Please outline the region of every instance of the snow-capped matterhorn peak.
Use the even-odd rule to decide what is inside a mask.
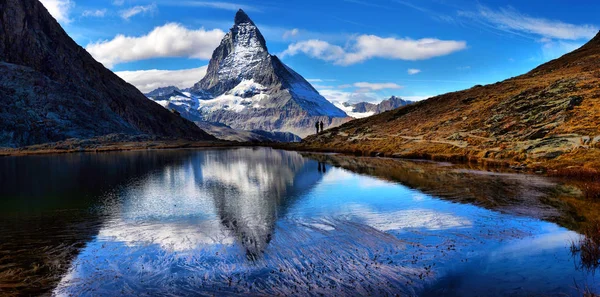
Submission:
[[[265,71],[264,64],[270,60],[270,56],[266,45],[266,41],[254,23],[243,10],[240,9],[235,16],[235,21],[234,25],[222,40],[219,46],[213,53],[205,78],[195,85],[191,91],[204,90],[209,92],[216,96],[221,95],[235,87],[244,80],[255,80],[255,76],[261,71]]]
[[[323,121],[326,127],[333,127],[350,120],[346,113],[321,96],[313,86],[300,75],[284,64],[275,56],[269,53],[265,40],[259,29],[244,11],[240,9],[236,14],[234,24],[213,53],[205,76],[189,90],[192,96],[199,99],[198,113],[204,121],[223,123],[236,129],[247,130],[262,130],[276,132],[290,132],[303,137],[314,133],[314,123]],[[207,94],[213,99],[206,99]]]

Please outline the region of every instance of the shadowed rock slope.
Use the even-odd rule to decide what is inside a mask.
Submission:
[[[143,134],[177,138],[215,139],[190,122],[166,110],[148,99],[134,87],[121,79],[92,58],[86,51],[72,40],[38,0],[0,0],[0,147],[16,147],[40,143],[58,141],[70,138],[88,138],[115,133],[134,135]]]
[[[526,74],[487,86],[476,86],[467,90],[442,95],[372,117],[353,121],[314,137],[307,138],[301,146],[305,149],[352,152],[368,155],[389,156],[411,158],[431,158],[441,160],[472,160],[497,162],[534,167],[552,167],[573,165],[600,168],[600,52],[600,32],[595,38],[581,48],[540,66]]]

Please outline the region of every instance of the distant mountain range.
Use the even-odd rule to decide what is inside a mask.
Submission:
[[[72,40],[38,0],[0,0],[0,147],[17,147],[41,143],[59,141],[71,138],[90,138],[110,134],[147,135],[176,138],[188,138],[202,140],[216,139],[191,122],[149,100],[139,91],[93,59],[85,50]]]
[[[343,103],[336,103],[336,106],[343,110],[350,116],[354,118],[363,118],[378,114],[398,108],[404,106],[414,103],[415,102],[404,100],[396,96],[392,96],[392,97],[377,104],[373,103],[366,102],[354,103],[354,104],[345,102]]]
[[[176,109],[183,116],[191,120],[224,124],[234,129],[247,131],[258,130],[274,132],[288,132],[304,137],[314,133],[314,123],[322,120],[326,128],[333,127],[351,120],[344,111],[335,106],[318,93],[304,78],[280,61],[276,56],[269,54],[264,37],[251,19],[240,9],[235,16],[234,25],[215,50],[209,63],[206,76],[188,90],[176,90],[171,87],[159,89],[146,95],[166,107]]]

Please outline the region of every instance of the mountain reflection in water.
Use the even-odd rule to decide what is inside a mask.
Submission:
[[[0,294],[7,295],[52,293],[59,296],[172,295],[381,295],[534,295],[579,294],[572,282],[594,286],[594,276],[576,269],[567,245],[577,234],[540,218],[567,226],[575,223],[569,209],[556,198],[557,193],[568,192],[564,185],[542,177],[497,173],[485,173],[431,163],[358,158],[335,155],[310,155],[260,148],[241,149],[160,151],[12,158],[0,159],[2,218],[0,227]]]

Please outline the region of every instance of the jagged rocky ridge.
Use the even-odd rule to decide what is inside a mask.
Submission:
[[[328,101],[315,90],[304,78],[281,62],[276,56],[269,54],[264,37],[254,23],[241,9],[235,16],[235,23],[214,52],[209,64],[206,76],[189,90],[189,101],[180,96],[166,100],[172,103],[177,100],[179,105],[185,104],[188,111],[182,115],[190,119],[221,123],[240,130],[260,130],[276,132],[290,132],[303,137],[314,133],[314,122],[323,121],[326,127],[333,127],[350,120],[346,113]]]
[[[411,101],[404,100],[399,97],[393,96],[388,99],[384,100],[377,104],[366,102],[353,103],[344,102],[337,105],[343,110],[350,116],[356,118],[362,118],[378,114],[414,103]]]
[[[81,47],[72,40],[38,0],[0,0],[0,147],[15,147],[63,140],[69,138],[88,138],[115,133],[134,135],[145,134],[168,137],[202,139],[214,139],[191,122],[162,108],[157,104],[149,100],[133,86],[127,83],[96,61]]]

